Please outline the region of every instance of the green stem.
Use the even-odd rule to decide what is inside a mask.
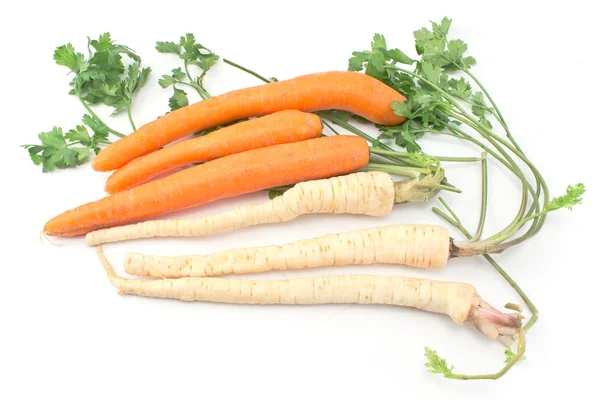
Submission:
[[[88,105],[83,99],[80,95],[81,94],[77,93],[77,96],[81,103],[89,114],[96,120],[103,124],[107,129],[108,131],[109,132],[121,138],[125,138],[123,137],[127,136],[109,127],[101,120],[98,116]]]
[[[453,162],[475,162],[482,161],[482,159],[477,157],[457,157],[435,156],[429,156],[435,158],[440,161]],[[387,150],[375,148],[371,150],[372,153],[380,155],[389,155],[399,157],[410,158],[410,153],[406,152],[399,152],[391,150]],[[427,154],[423,154],[427,156]]]
[[[423,168],[403,166],[375,163],[370,163],[363,169],[370,170],[386,172],[390,174],[394,174],[413,178],[417,178],[421,174],[426,174],[431,171],[427,168]]]
[[[240,65],[228,59],[224,58],[222,59],[225,63],[230,65],[247,73],[261,80],[266,83],[271,83],[272,81],[255,72]]]
[[[487,210],[488,179],[487,168],[487,153],[483,152],[482,155],[482,162],[481,160],[482,168],[482,199],[481,203],[480,216],[478,226],[475,234],[472,240],[477,242],[481,237],[485,222]]]
[[[132,127],[133,131],[136,131],[137,129],[132,118],[131,109],[131,103],[130,101],[127,105],[127,112],[128,118]]]
[[[497,106],[495,102],[489,93],[479,80],[466,68],[461,68],[461,70],[469,76],[479,87],[485,95],[496,112],[498,118],[497,118],[500,123],[505,131],[509,140],[514,144],[515,148],[522,152],[522,150],[514,139],[499,108]]]
[[[449,379],[468,380],[495,380],[500,378],[504,375],[520,360],[521,360],[526,350],[526,342],[525,338],[524,329],[520,329],[518,336],[517,352],[511,361],[507,363],[501,370],[496,373],[490,374],[473,375],[457,374],[453,373],[445,374],[444,376]]]
[[[510,285],[517,293],[526,304],[532,314],[531,318],[524,328],[525,331],[529,330],[533,324],[537,321],[539,311],[520,287],[490,255],[484,254],[483,256],[493,267]],[[444,206],[452,216],[452,218],[435,206],[433,209],[434,213],[438,215],[460,231],[465,237],[469,241],[472,237],[453,211],[441,197],[440,200]]]
[[[184,62],[184,66],[185,72],[190,82],[187,86],[193,87],[203,100],[205,100],[209,97],[203,88],[195,83],[195,82],[189,71],[188,65],[188,61]],[[180,83],[184,83],[186,82],[182,82]]]
[[[333,128],[333,126],[327,122],[323,117],[321,120],[321,121],[324,125],[330,129],[335,135],[340,135],[338,131],[337,133],[337,130]]]

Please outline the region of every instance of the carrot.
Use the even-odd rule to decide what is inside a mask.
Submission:
[[[93,168],[98,171],[110,171],[123,166],[132,160],[195,132],[243,118],[270,114],[281,110],[294,109],[308,112],[331,109],[346,110],[379,124],[388,125],[395,125],[403,122],[406,118],[395,115],[391,107],[392,101],[405,101],[405,97],[378,80],[364,74],[347,71],[341,72],[335,71],[300,76],[289,80],[261,85],[234,91],[181,108],[143,126],[130,135],[111,144],[99,153],[92,163]]]
[[[103,254],[101,246],[97,246],[97,252],[111,283],[118,288],[120,294],[131,294],[141,296],[176,299],[186,301],[202,301],[241,304],[302,304],[306,305],[323,304],[383,304],[410,307],[435,313],[447,314],[458,326],[468,322],[490,338],[508,342],[514,339],[521,325],[520,313],[503,313],[491,306],[480,297],[473,286],[465,283],[437,281],[397,276],[347,275],[287,279],[282,281],[274,280],[255,281],[238,279],[208,278],[190,278],[147,280],[126,279],[117,275]]]
[[[53,236],[67,236],[82,235],[94,230],[128,223],[138,220],[188,208],[221,199],[266,189],[271,187],[291,184],[307,180],[322,178],[348,173],[366,166],[369,159],[369,147],[364,139],[353,136],[335,136],[318,138],[300,142],[290,143],[261,148],[231,155],[189,168],[171,175],[72,209],[53,218],[45,224],[44,233]]]
[[[109,193],[114,193],[134,187],[172,169],[196,162],[202,162],[253,149],[314,138],[320,136],[322,132],[322,125],[318,115],[305,113],[295,110],[285,110],[223,128],[208,135],[181,142],[133,160],[116,171],[107,179],[105,190]]]
[[[436,191],[435,187],[444,177],[443,169],[437,174],[395,182],[389,174],[381,171],[357,172],[348,175],[299,183],[275,199],[263,203],[247,205],[206,217],[184,220],[152,220],[139,223],[92,231],[86,235],[86,244],[91,245],[141,238],[175,236],[201,236],[232,229],[270,223],[278,223],[292,220],[302,215],[323,213],[340,214],[358,214],[381,217],[390,214],[394,204],[412,201],[425,201]]]

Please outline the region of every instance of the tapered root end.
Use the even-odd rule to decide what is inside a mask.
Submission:
[[[482,333],[494,340],[498,339],[508,347],[518,337],[518,333],[521,327],[523,316],[519,313],[504,313],[496,309],[482,299],[478,297],[473,304],[469,321]]]
[[[43,246],[44,242],[45,241],[46,241],[52,245],[57,247],[61,247],[65,245],[53,242],[49,237],[48,233],[47,235],[47,230],[43,229],[40,233],[39,237],[42,244]]]

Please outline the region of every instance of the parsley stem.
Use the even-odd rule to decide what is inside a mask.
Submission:
[[[335,135],[340,135],[340,133],[330,124],[324,119],[322,117],[321,121],[324,125],[330,129]]]
[[[380,171],[388,173],[393,174],[414,178],[418,178],[420,173],[427,174],[431,171],[427,168],[420,168],[416,167],[400,166],[388,164],[375,163],[369,162],[366,167],[364,167],[365,170],[369,170]]]
[[[127,113],[129,121],[132,127],[133,131],[136,131],[137,129],[134,123],[131,112],[131,103],[130,101],[127,105]]]
[[[478,241],[482,235],[486,217],[487,209],[488,180],[487,165],[487,153],[483,152],[481,160],[482,174],[482,195],[480,215],[478,226],[475,234],[471,240],[474,241]]]
[[[205,100],[211,96],[199,85],[195,83],[195,81],[191,75],[189,71],[188,65],[188,61],[184,62],[184,66],[185,72],[190,82],[191,83],[180,82],[195,89],[202,99]]]
[[[80,95],[81,94],[77,93],[77,96],[81,103],[84,107],[90,114],[92,117],[101,123],[107,128],[108,132],[109,132],[121,138],[125,138],[123,137],[127,136],[109,127],[101,120],[98,116],[88,105],[83,99]]]
[[[525,338],[524,329],[519,329],[518,338],[517,351],[515,355],[510,362],[506,363],[506,364],[501,370],[496,373],[488,374],[473,375],[457,374],[451,372],[443,375],[448,379],[468,380],[495,380],[500,378],[508,372],[518,361],[522,359],[526,349],[526,342]]]
[[[271,83],[271,80],[268,79],[257,73],[238,64],[228,59],[224,58],[223,57],[223,62],[243,71],[261,80],[266,83]]]
[[[489,93],[479,80],[471,73],[469,69],[461,68],[461,70],[471,78],[479,87],[485,95],[496,112],[498,118],[497,119],[505,131],[509,139],[515,146],[520,152],[521,150],[520,148],[514,139],[510,131],[502,114],[497,106],[495,102]]]
[[[455,162],[475,162],[482,161],[482,159],[477,157],[456,157],[434,156],[430,156],[440,161]],[[408,158],[410,157],[410,153],[406,152],[400,152],[391,150],[387,150],[375,148],[372,148],[371,151],[372,153],[380,155],[389,155],[397,157]]]
[[[525,293],[519,286],[497,262],[488,254],[481,254],[492,266],[509,284],[517,293],[525,303],[532,314],[527,324],[525,325],[524,330],[527,331],[531,328],[538,318],[539,311]],[[434,213],[438,215],[460,231],[467,240],[471,240],[473,238],[461,222],[450,206],[440,197],[439,199],[451,216],[448,215],[437,207],[433,207]]]

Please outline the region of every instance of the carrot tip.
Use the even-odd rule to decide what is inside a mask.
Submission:
[[[49,237],[46,230],[41,230],[40,233],[39,237],[41,242],[43,246],[44,244],[44,239],[49,243],[57,247],[62,247],[65,245],[53,242]]]

